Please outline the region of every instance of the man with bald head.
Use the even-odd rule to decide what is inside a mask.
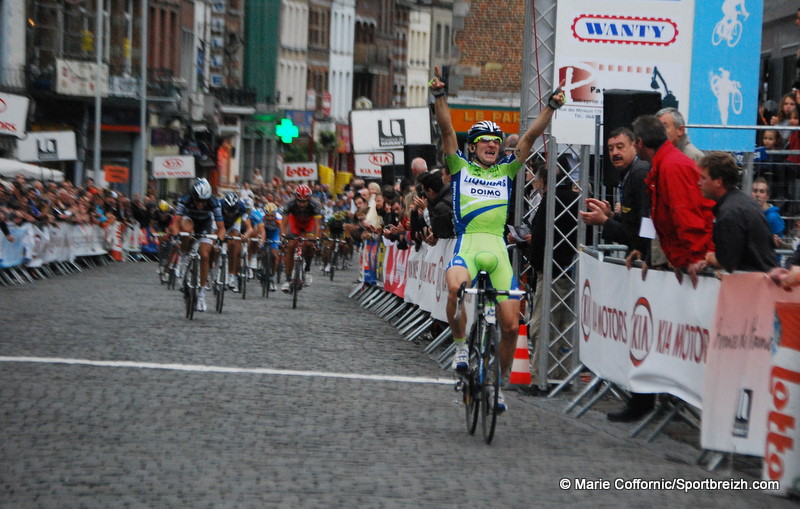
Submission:
[[[416,181],[419,175],[428,171],[428,167],[427,162],[424,158],[420,157],[415,157],[411,162],[410,166],[413,180]]]

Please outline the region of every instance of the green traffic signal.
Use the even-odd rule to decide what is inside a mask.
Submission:
[[[280,123],[276,125],[275,130],[276,135],[280,138],[282,142],[287,144],[292,143],[293,139],[299,136],[299,131],[298,127],[294,125],[291,119],[287,118],[283,118]]]

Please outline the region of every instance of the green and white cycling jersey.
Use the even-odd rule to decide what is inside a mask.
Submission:
[[[504,158],[492,167],[484,168],[477,164],[468,162],[463,153],[459,150],[456,154],[448,155],[445,160],[451,175],[455,230],[456,235],[468,233],[487,233],[503,237],[514,176],[523,165],[512,154]]]

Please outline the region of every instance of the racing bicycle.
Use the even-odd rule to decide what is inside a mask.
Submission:
[[[491,444],[494,435],[498,410],[497,406],[501,380],[501,370],[499,352],[500,332],[495,313],[498,296],[521,297],[526,295],[526,291],[516,290],[496,290],[491,286],[488,272],[480,268],[475,286],[467,289],[464,282],[458,292],[456,319],[460,316],[464,294],[473,295],[475,300],[475,318],[468,340],[469,359],[467,372],[460,374],[455,389],[461,391],[464,405],[467,430],[471,436],[476,432],[479,415],[481,422],[484,442]],[[496,256],[488,252],[481,252],[475,257],[478,268],[497,266]]]
[[[182,237],[190,236],[194,239],[189,253],[186,268],[183,277],[182,288],[186,309],[186,316],[189,320],[193,319],[194,314],[197,303],[199,289],[201,284],[200,279],[200,256],[199,251],[200,241],[202,238],[217,239],[216,235],[182,232],[178,235]]]

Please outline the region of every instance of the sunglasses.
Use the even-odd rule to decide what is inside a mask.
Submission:
[[[502,143],[502,139],[500,137],[487,135],[483,135],[476,138],[474,142],[487,142],[485,143],[494,142],[500,144]]]

